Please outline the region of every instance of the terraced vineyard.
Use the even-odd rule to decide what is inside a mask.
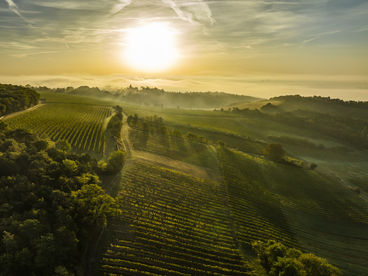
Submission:
[[[233,232],[232,222],[228,212],[226,192],[223,186],[215,182],[201,180],[163,168],[140,162],[136,162],[123,176],[120,197],[121,208],[124,213],[119,226],[115,226],[118,230],[127,225],[129,234],[118,234],[119,239],[111,245],[103,257],[102,264],[103,272],[111,274],[134,275],[181,275],[185,274],[200,275],[252,275],[241,259],[236,237]]]
[[[56,103],[54,104],[46,104],[33,111],[22,114],[6,119],[6,123],[12,128],[23,128],[39,135],[48,137],[54,141],[66,140],[76,150],[91,152],[102,155],[104,146],[104,131],[106,119],[110,116],[112,112],[109,106],[94,105],[67,103]]]

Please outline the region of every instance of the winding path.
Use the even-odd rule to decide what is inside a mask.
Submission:
[[[39,103],[39,104],[33,106],[27,109],[11,113],[0,117],[0,120],[3,120],[8,119],[21,114],[24,113],[34,110],[44,105],[44,104]]]

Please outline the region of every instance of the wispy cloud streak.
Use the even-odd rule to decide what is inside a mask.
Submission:
[[[171,0],[162,0],[163,3],[169,6],[173,9],[180,19],[192,23],[198,22],[203,23],[207,23],[212,25],[216,22],[212,14],[211,10],[206,2],[201,0],[197,0],[188,2],[189,1]]]
[[[114,14],[118,13],[126,7],[130,5],[132,2],[132,0],[119,0],[117,4],[115,4],[111,10],[111,13]]]
[[[17,6],[14,2],[13,0],[5,0],[5,1],[8,5],[10,10],[17,15],[24,21],[29,25],[32,26],[31,22],[22,15],[19,10]]]

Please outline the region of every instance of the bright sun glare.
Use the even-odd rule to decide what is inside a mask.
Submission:
[[[129,29],[126,34],[125,40],[126,44],[124,54],[124,60],[130,66],[139,71],[154,72],[162,71],[172,66],[178,60],[178,50],[176,44],[176,32],[165,23],[152,23],[134,28]]]

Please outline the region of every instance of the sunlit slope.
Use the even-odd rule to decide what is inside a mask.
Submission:
[[[5,121],[10,128],[23,128],[42,137],[47,137],[54,141],[66,141],[77,151],[93,153],[99,155],[103,154],[105,141],[104,132],[108,118],[112,115],[112,109],[106,103],[79,97],[70,97],[63,95],[52,94],[50,95],[43,95],[44,104],[40,107],[34,110],[11,117]]]
[[[258,235],[261,240],[268,237],[283,241],[296,243],[296,246],[324,257],[344,270],[349,275],[364,275],[368,273],[368,240],[366,236],[368,232],[368,212],[367,205],[355,194],[341,185],[337,180],[326,176],[317,171],[305,170],[275,163],[239,152],[225,149],[221,153],[224,169],[224,178],[229,191],[235,223],[238,228],[240,240],[244,242],[249,242],[249,230],[242,228],[253,224],[258,225],[258,229],[254,230],[254,236]],[[240,206],[249,206],[250,211],[241,210]]]
[[[368,242],[365,236],[368,229],[368,210],[358,196],[346,189],[334,179],[326,176],[317,171],[305,170],[271,162],[259,156],[254,156],[218,146],[216,149],[221,167],[220,171],[224,181],[213,181],[196,178],[172,169],[168,169],[148,161],[134,161],[122,176],[120,200],[123,216],[113,227],[117,240],[110,245],[103,258],[102,271],[112,273],[148,273],[181,275],[181,273],[204,274],[219,273],[223,275],[246,274],[255,269],[249,244],[251,241],[272,239],[280,241],[287,245],[320,255],[344,270],[349,275],[365,275],[368,271],[367,261],[368,251]]]

